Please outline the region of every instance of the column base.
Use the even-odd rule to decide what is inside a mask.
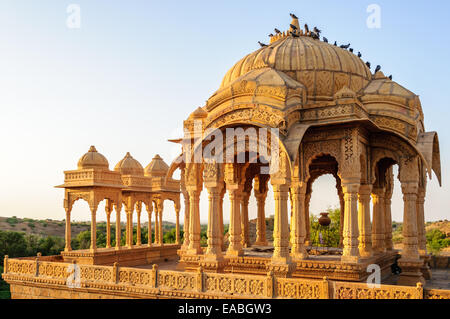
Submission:
[[[244,255],[244,251],[241,249],[228,249],[226,252],[226,256],[229,257],[239,257]]]
[[[371,248],[364,247],[360,247],[359,249],[359,253],[361,258],[369,258],[373,256],[373,252]]]
[[[205,256],[204,260],[199,262],[199,264],[205,272],[215,272],[217,273],[222,272],[226,265],[227,264],[223,257],[219,257],[214,255],[208,255],[210,256]]]
[[[299,261],[308,259],[309,255],[308,256],[307,252],[302,252],[304,253],[291,253],[291,257],[293,261]]]
[[[189,255],[199,255],[203,253],[203,249],[202,251],[201,247],[196,247],[198,248],[192,248],[187,250],[186,254]]]
[[[422,261],[423,259],[423,264],[420,270],[423,276],[426,280],[431,280],[432,278],[431,268],[429,267],[429,263],[431,259],[431,256],[426,254],[421,255],[420,257]]]
[[[268,242],[266,241],[257,241],[252,245],[255,246],[268,246]]]
[[[358,256],[342,256],[341,258],[341,262],[343,263],[352,264],[356,264],[360,262],[360,257]]]
[[[116,245],[115,250],[121,250],[122,247],[121,246],[117,246]]]
[[[304,260],[308,258],[308,254],[306,249],[305,246],[302,245],[301,247],[297,247],[296,249],[291,249],[291,251],[290,255],[292,260]]]
[[[277,261],[273,261],[267,265],[267,269],[273,273],[275,277],[280,277],[284,278],[291,277],[292,272],[294,272],[296,268],[296,263],[294,263],[290,261],[281,262]]]
[[[419,260],[410,261],[399,259],[398,264],[402,271],[396,285],[412,286],[416,286],[420,282],[424,286],[426,282],[422,275],[421,268],[423,266],[423,262]]]

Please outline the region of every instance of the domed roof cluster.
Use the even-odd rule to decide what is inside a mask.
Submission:
[[[149,165],[145,168],[145,174],[146,176],[155,177],[164,177],[167,173],[169,169],[169,167],[159,155],[157,154],[152,160]]]
[[[78,169],[104,169],[108,170],[109,168],[109,164],[106,158],[102,154],[98,153],[95,147],[96,146],[91,146],[88,152],[86,153],[79,159],[78,164]]]
[[[135,159],[131,156],[129,152],[127,152],[124,158],[118,162],[114,169],[114,170],[119,172],[123,175],[144,175],[144,170],[141,164]]]
[[[362,119],[371,121],[381,129],[392,129],[392,119],[400,119],[404,123],[396,123],[395,132],[412,140],[416,140],[420,132],[424,131],[422,107],[418,96],[385,76],[378,65],[373,75],[368,62],[364,62],[360,53],[355,54],[350,45],[330,44],[326,38],[320,39],[320,30],[310,31],[307,25],[302,31],[294,14],[289,31],[282,32],[275,28],[276,35],[271,34],[271,43],[267,45],[260,42],[261,48],[247,55],[240,60],[226,73],[218,90],[210,97],[201,111],[196,110],[189,119],[200,117],[206,118],[206,126],[217,127],[237,123],[241,120],[276,127],[289,127],[296,121],[305,121],[309,123],[330,121],[334,113],[336,122],[347,120]],[[323,109],[346,104],[358,105],[351,109],[343,107],[333,110]]]
[[[163,177],[167,174],[169,167],[159,155],[156,155],[144,170],[143,166],[127,152],[124,158],[117,163],[113,171],[119,172],[122,175],[142,176],[153,177]],[[94,146],[91,146],[88,152],[82,156],[78,162],[78,169],[94,169],[109,170],[109,164],[105,156],[99,153]]]
[[[294,37],[287,36],[246,56],[239,61],[226,73],[219,90],[229,85],[242,76],[254,70],[266,68],[270,68],[284,73],[307,88],[308,97],[315,99],[328,99],[345,86],[356,92],[365,87],[372,78],[371,72],[364,62],[354,54],[339,47],[305,36]]]

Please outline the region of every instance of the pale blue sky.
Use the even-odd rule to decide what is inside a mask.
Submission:
[[[165,1],[38,1],[2,0],[0,5],[0,143],[2,152],[0,158],[0,216],[64,219],[63,191],[52,187],[63,182],[63,170],[75,169],[79,157],[93,145],[109,159],[111,169],[128,151],[146,167],[157,152],[169,163],[179,150],[165,140],[182,135],[182,122],[196,107],[201,106],[218,87],[226,71],[243,56],[259,48],[257,41],[266,42],[274,27],[285,30],[290,22],[289,12],[295,12],[302,24],[317,25],[331,42],[349,43],[374,65],[380,64],[386,75],[393,74],[395,80],[420,96],[425,114],[426,130],[439,132],[444,188],[439,188],[435,178],[429,184],[426,206],[426,220],[448,219],[450,207],[448,162],[450,158],[450,132],[448,128],[450,52],[448,37],[450,5],[448,1],[252,1]],[[337,203],[333,180],[324,177],[314,184],[312,211],[316,213]],[[366,7],[373,2],[381,6],[381,29],[368,29]],[[81,29],[68,29],[66,7],[72,3],[79,4],[81,9]],[[392,213],[395,220],[402,220],[401,193],[397,182]],[[77,203],[73,213],[76,220],[89,219],[87,205]],[[202,220],[207,219],[206,197],[202,196]],[[173,220],[173,206],[168,204],[168,220]],[[257,216],[252,208],[249,215]]]

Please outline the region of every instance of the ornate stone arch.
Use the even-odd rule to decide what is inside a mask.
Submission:
[[[332,140],[328,141],[324,141],[313,143],[308,143],[303,146],[303,160],[305,164],[303,167],[304,174],[303,175],[305,183],[310,179],[310,175],[309,168],[314,159],[324,156],[330,156],[334,158],[338,164],[338,170],[337,174],[340,176],[342,164],[341,155],[341,148],[340,141],[336,140]]]

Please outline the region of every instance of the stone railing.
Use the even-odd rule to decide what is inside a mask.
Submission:
[[[450,290],[424,289],[420,283],[415,287],[387,285],[381,285],[377,288],[371,288],[365,283],[358,283],[331,281],[326,278],[319,280],[292,278],[278,278],[270,272],[266,275],[255,275],[212,273],[205,272],[200,269],[196,272],[187,272],[159,270],[156,264],[150,269],[145,269],[126,267],[119,267],[116,263],[112,266],[81,265],[59,262],[43,261],[38,258],[34,260],[26,259],[10,259],[5,255],[3,278],[11,284],[30,285],[49,284],[59,289],[74,289],[78,288],[89,289],[106,297],[112,294],[145,298],[154,298],[160,296],[172,298],[273,298],[306,299],[450,299]],[[69,281],[74,278],[75,269],[79,272],[78,285],[74,288],[69,286]]]
[[[233,296],[243,298],[268,298],[273,296],[273,275],[264,276],[254,275],[206,273],[202,273],[202,283],[203,285],[202,290],[207,293],[209,293],[223,297],[228,296]]]
[[[357,283],[335,282],[333,283],[334,299],[423,299],[423,289],[421,284],[418,284],[417,287],[400,286],[390,285],[381,285],[378,287],[369,287],[367,283]]]
[[[282,298],[297,299],[326,299],[330,298],[329,285],[330,281],[325,278],[323,281],[317,280],[302,279],[284,278],[277,278],[276,280],[275,295]]]

